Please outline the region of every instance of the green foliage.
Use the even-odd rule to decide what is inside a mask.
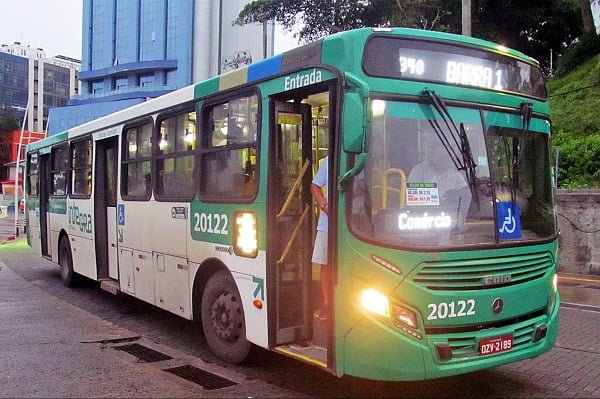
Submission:
[[[561,77],[554,77],[548,81],[551,111],[553,122],[553,129],[556,133],[553,139],[553,145],[555,149],[559,148],[559,188],[600,188],[600,111],[600,53],[571,72]]]
[[[11,140],[9,133],[19,128],[17,120],[13,116],[8,110],[4,110],[0,116],[0,179],[6,179],[6,168],[4,168],[4,164],[10,160]]]
[[[491,0],[473,0],[473,35],[516,49],[540,61],[542,68],[548,71],[550,62],[550,49],[557,55],[562,49],[577,39],[582,32],[582,23],[579,0],[507,0],[503,1]]]
[[[308,42],[318,39],[323,36],[351,29],[372,26],[398,26],[428,29],[447,30],[449,26],[444,23],[445,18],[450,17],[450,13],[443,9],[444,0],[407,0],[403,1],[393,0],[255,0],[244,7],[234,23],[241,25],[273,19],[282,24],[284,28],[290,30],[299,23],[302,27],[297,35],[300,42]]]
[[[300,25],[301,29],[297,35],[300,42],[308,42],[326,35],[346,30],[368,26],[398,26],[461,33],[461,0],[256,0],[247,4],[240,13],[235,23],[241,25],[275,19],[287,29]],[[545,69],[549,69],[550,50],[557,54],[579,37],[582,32],[582,23],[579,0],[503,0],[472,0],[472,30],[473,36],[493,41],[521,51],[530,56],[539,60]]]
[[[594,135],[575,137],[569,135],[561,132],[554,136],[553,144],[555,148],[559,148],[559,188],[600,188],[600,135]]]
[[[0,116],[0,132],[6,132],[13,131],[19,129],[18,123],[14,116],[7,110],[4,110]]]
[[[594,33],[586,34],[582,36],[579,42],[571,46],[562,53],[558,61],[556,72],[556,76],[560,77],[564,76],[589,59],[600,53],[600,37]]]
[[[596,134],[600,134],[600,53],[564,77],[553,77],[548,82],[548,88],[550,99],[550,105],[553,124],[553,129],[572,136],[578,136]]]

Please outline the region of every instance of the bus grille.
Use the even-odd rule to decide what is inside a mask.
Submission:
[[[472,336],[468,334],[448,334],[450,335],[432,337],[434,344],[444,344],[450,346],[452,353],[452,357],[449,361],[459,362],[462,360],[481,356],[479,353],[479,340],[476,336]],[[535,344],[533,341],[536,328],[542,321],[543,317],[538,316],[539,312],[535,312],[532,316],[537,316],[521,323],[516,324],[513,330],[509,332],[513,335],[513,345],[510,352],[512,352],[529,347]]]
[[[417,273],[413,278],[414,282],[431,290],[444,290],[448,291],[461,290],[478,290],[519,284],[540,278],[553,266],[552,256],[547,252],[481,259],[434,262],[427,262],[422,265]]]

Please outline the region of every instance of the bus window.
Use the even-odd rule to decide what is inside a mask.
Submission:
[[[74,197],[89,198],[92,191],[92,143],[90,138],[86,140],[77,142],[72,144],[71,148],[72,154],[72,186],[71,195]]]
[[[158,198],[168,199],[191,199],[195,192],[195,176],[194,171],[195,159],[194,152],[196,144],[196,115],[194,110],[162,119],[159,125],[159,133],[157,160],[157,171],[156,194]]]
[[[151,148],[152,126],[151,122],[126,129],[124,136],[124,148],[123,167],[122,192],[124,199],[149,199],[151,192]]]
[[[67,185],[68,181],[67,177],[69,165],[69,152],[68,145],[64,144],[53,148],[51,154],[52,161],[51,174],[52,178],[51,185],[51,192],[53,196],[67,196]]]
[[[37,197],[39,188],[38,185],[38,153],[32,153],[29,157],[28,162],[28,166],[27,171],[28,169],[27,177],[28,181],[27,188],[27,194],[31,196]]]
[[[258,100],[256,95],[235,99],[228,102],[210,107],[206,110],[207,118],[208,148],[203,151],[202,184],[201,192],[204,197],[217,200],[228,199],[245,199],[252,198],[256,191],[256,158],[257,118]]]

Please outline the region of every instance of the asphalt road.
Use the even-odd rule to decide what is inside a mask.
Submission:
[[[197,325],[124,295],[114,296],[101,290],[92,282],[76,289],[66,289],[61,283],[57,265],[38,257],[20,239],[0,246],[0,261],[14,273],[14,281],[19,283],[29,296],[38,295],[41,301],[63,303],[65,308],[55,317],[67,317],[76,312],[85,322],[88,330],[106,338],[86,338],[87,345],[96,345],[98,361],[103,364],[117,357],[124,372],[113,377],[113,390],[103,385],[103,390],[98,390],[97,374],[84,374],[76,382],[88,384],[90,388],[68,391],[71,381],[62,381],[54,391],[32,390],[37,382],[32,379],[21,387],[2,388],[3,373],[10,372],[17,381],[20,377],[11,362],[19,361],[22,378],[30,374],[27,362],[38,365],[40,359],[30,356],[17,360],[0,356],[0,396],[90,396],[155,397],[175,396],[228,397],[591,397],[600,398],[600,308],[568,305],[562,307],[560,315],[560,335],[555,349],[540,357],[501,367],[460,376],[421,382],[399,383],[375,382],[350,377],[336,378],[324,372],[278,354],[257,349],[247,363],[233,366],[222,362],[212,355]],[[234,386],[210,390],[173,376],[163,378],[169,362],[192,364],[234,381]],[[176,359],[155,364],[141,363],[135,357],[110,348],[119,345],[118,337],[131,339],[170,355]],[[22,338],[6,336],[0,339],[0,352],[24,343]],[[0,295],[0,322],[5,322],[1,313],[15,310],[16,303],[4,303],[7,297]],[[47,334],[55,334],[57,329],[63,329],[62,334],[73,328],[72,324],[52,323]],[[135,389],[123,390],[121,385],[142,381],[153,381]],[[573,291],[576,279],[560,288]],[[20,317],[14,323],[32,323],[25,317]],[[40,345],[32,344],[33,352],[38,347],[41,355],[46,353]],[[117,337],[115,344],[105,340]],[[41,311],[33,305],[30,312]],[[135,375],[131,382],[124,376]],[[21,328],[21,324],[14,324],[14,330]]]

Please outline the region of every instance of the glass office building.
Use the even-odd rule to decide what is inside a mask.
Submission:
[[[271,24],[265,33],[262,26],[232,26],[233,21],[248,0],[83,0],[82,66],[79,75],[81,86],[80,94],[71,98],[68,107],[52,110],[49,134],[59,132],[116,111],[211,77],[232,68],[232,60],[241,60],[246,63],[262,59],[273,54],[273,28]],[[268,42],[267,51],[263,48],[264,32]]]

